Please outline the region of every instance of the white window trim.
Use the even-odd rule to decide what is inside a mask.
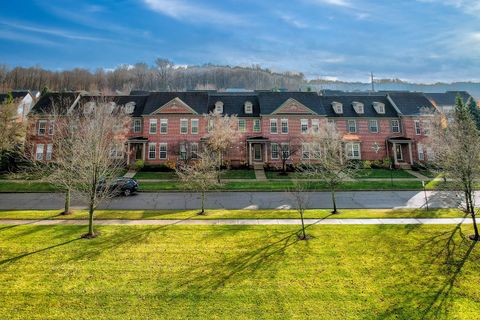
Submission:
[[[288,153],[288,157],[285,159],[287,159],[291,159],[291,152],[289,143],[281,143],[280,146],[281,146],[280,150],[281,154],[281,159],[284,159],[286,158],[284,158],[283,153],[285,152],[284,150],[284,146],[288,146],[287,147],[286,151]]]
[[[282,119],[281,118],[280,125],[281,125],[280,132],[282,134],[288,134],[289,132],[289,130],[288,119],[284,119],[286,118]],[[283,124],[286,123],[286,130],[287,128],[286,132],[283,132]]]
[[[199,144],[196,142],[192,142],[191,141],[190,146],[191,159],[198,159],[198,148]],[[195,151],[194,153],[194,149],[197,149]],[[195,145],[195,148],[194,147]]]
[[[311,158],[310,149],[310,145],[307,143],[302,143],[302,159],[309,159]],[[306,158],[305,154],[309,154],[308,155]]]
[[[354,119],[348,119],[347,122],[347,132],[349,133],[357,133],[357,121]],[[353,121],[355,129],[353,132],[351,131],[350,130],[350,121]]]
[[[424,161],[425,159],[425,150],[423,149],[423,145],[419,143],[418,145],[417,143],[417,148],[418,160],[420,161]]]
[[[39,161],[43,160],[44,150],[44,144],[37,144],[36,147],[35,158],[38,162]],[[41,152],[38,151],[41,150]],[[40,158],[39,156],[40,154]]]
[[[188,134],[188,119],[184,118],[180,119],[180,134]],[[182,132],[182,128],[185,128],[185,132]],[[182,123],[186,124],[186,126],[182,126]]]
[[[400,124],[400,120],[396,119],[392,119],[391,122],[391,132],[394,133],[400,133],[401,131]],[[394,127],[397,127],[398,127],[398,131],[394,131]],[[398,124],[395,126],[393,125],[394,121],[395,122]]]
[[[319,119],[312,119],[311,122],[311,127],[314,132],[319,132],[320,128],[320,123]],[[316,130],[313,129],[316,127]]]
[[[159,143],[159,151],[158,155],[159,159],[164,160],[168,159],[168,144],[166,143]],[[165,157],[163,157],[161,156],[162,152],[161,149],[162,151],[162,146],[166,147],[165,148]]]
[[[252,131],[255,132],[261,132],[261,120],[259,119],[254,119],[253,122],[253,126]],[[255,123],[258,123],[258,130],[255,126]]]
[[[47,124],[47,120],[39,120],[38,122],[37,135],[42,136],[46,135],[48,132]],[[41,125],[42,124],[44,124],[44,133],[40,133]]]
[[[420,124],[420,120],[414,120],[414,126],[415,134],[417,135],[421,135],[422,132]]]
[[[247,123],[246,119],[238,119],[238,128],[240,132],[246,132],[247,130]],[[240,122],[243,122],[244,124],[243,129],[241,129],[240,124]]]
[[[270,119],[270,134],[278,134],[278,123],[277,119]],[[272,130],[272,123],[276,123],[275,124],[276,131],[274,133]]]
[[[168,119],[160,119],[160,134],[168,134]],[[162,132],[162,124],[165,124],[166,126],[166,131],[164,132]]]
[[[191,134],[198,134],[199,132],[199,119],[191,119]],[[196,132],[194,132],[193,128],[196,128]],[[194,124],[194,123],[196,123],[195,127]]]
[[[142,124],[142,120],[140,119],[134,119],[133,122],[133,132],[135,133],[139,133],[143,130],[141,130]],[[138,132],[136,129],[137,128],[136,126],[137,122],[139,124],[138,128]]]
[[[302,134],[306,134],[307,133],[309,128],[308,127],[308,121],[309,123],[308,119],[301,119],[300,122],[300,126],[301,132]],[[304,132],[303,128],[305,124],[306,129]],[[312,121],[312,126],[313,124],[313,119]]]
[[[149,134],[156,134],[158,129],[157,123],[157,119],[149,119]],[[152,131],[152,125],[155,124],[155,131]]]
[[[45,160],[52,160],[53,148],[53,144],[47,144],[45,156]]]
[[[361,159],[361,148],[360,143],[354,142],[350,142],[345,144],[345,148],[346,156],[348,159]],[[358,146],[358,156],[357,158],[354,154],[354,145],[357,146]],[[348,154],[350,149],[352,155],[350,157]]]
[[[278,160],[279,158],[279,144],[277,143],[272,143],[271,146],[271,159],[274,160]],[[274,151],[273,146],[276,146],[276,156],[274,156]]]
[[[48,127],[48,135],[52,136],[54,133],[54,121],[50,121]]]
[[[157,148],[156,143],[148,143],[148,155],[147,155],[149,160],[155,160],[157,155]],[[151,151],[150,147],[153,146],[154,146],[154,148],[155,156],[153,157],[150,156]]]
[[[368,122],[368,128],[370,133],[374,133],[375,134],[379,133],[379,121],[376,119],[369,119]],[[373,131],[371,130],[372,126],[370,124],[371,122],[375,122],[376,124],[376,131]]]

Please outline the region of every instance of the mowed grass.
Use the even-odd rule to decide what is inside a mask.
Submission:
[[[207,209],[207,215],[198,215],[199,210],[97,210],[95,213],[95,218],[100,220],[105,219],[123,219],[127,220],[138,219],[193,219],[198,220],[221,219],[298,219],[300,216],[296,210],[235,210]],[[341,209],[339,214],[331,214],[331,209],[310,209],[305,211],[304,218],[321,219],[374,218],[453,218],[464,217],[464,213],[458,209],[434,209],[430,210],[420,209]],[[40,220],[45,219],[70,219],[77,220],[88,219],[88,212],[85,210],[74,210],[72,215],[60,215],[61,210],[10,210],[8,211],[0,211],[0,219],[36,219]]]
[[[396,179],[409,178],[417,178],[404,170],[399,170],[377,169],[359,169],[352,178],[359,179],[375,178],[378,179],[388,179],[392,178]],[[303,179],[306,177],[300,173],[290,172],[286,175],[279,171],[265,171],[266,175],[268,179],[290,179],[294,178],[299,179]]]
[[[333,226],[309,226],[308,233],[314,238],[306,242],[297,240],[298,226],[99,226],[101,236],[90,241],[78,238],[86,231],[86,226],[0,226],[0,319],[154,319],[460,319],[477,319],[480,312],[480,253],[475,243],[464,238],[471,232],[471,226],[458,227],[453,225],[399,225]]]

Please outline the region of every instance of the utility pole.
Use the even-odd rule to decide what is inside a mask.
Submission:
[[[371,72],[371,91],[373,92],[375,91],[374,84],[374,79],[373,72]]]

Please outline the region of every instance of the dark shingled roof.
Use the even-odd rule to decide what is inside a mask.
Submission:
[[[74,92],[65,92],[61,93],[55,92],[51,92],[53,93],[48,93],[41,97],[35,104],[29,114],[50,114],[56,109],[58,113],[64,114],[71,106],[78,96],[78,93]]]
[[[321,103],[320,96],[315,92],[258,92],[258,97],[261,108],[261,114],[271,114],[286,101],[291,98],[301,103],[313,111],[321,115],[325,114],[324,110]]]
[[[11,93],[14,100],[18,99],[22,99],[27,95],[31,93],[28,91],[21,90],[19,91],[12,91]],[[0,93],[0,103],[3,103],[6,99],[8,95],[8,92],[4,93]],[[33,99],[33,96],[32,97]]]
[[[143,114],[147,115],[153,112],[170,101],[178,97],[180,99],[184,102],[199,114],[204,114],[208,113],[207,104],[208,106],[208,92],[204,91],[198,91],[194,92],[151,92],[147,99],[144,110]]]
[[[124,105],[133,101],[135,104],[134,112],[130,115],[134,117],[138,117],[143,114],[144,106],[148,96],[144,95],[142,96],[138,95],[130,96],[132,95],[114,96],[107,96],[89,95],[85,95],[80,98],[79,103],[85,103],[89,101],[94,101],[97,99],[103,99],[110,102],[111,101],[115,102],[116,105]]]
[[[431,111],[435,111],[434,107],[424,94],[419,92],[389,92],[388,94],[389,96],[402,114],[408,116],[421,114],[422,110],[426,109]]]
[[[236,115],[240,117],[259,117],[260,113],[260,108],[258,100],[258,96],[252,93],[217,93],[209,95],[208,106],[209,113],[215,109],[215,104],[218,100],[224,103],[223,110],[223,114],[232,115]],[[244,109],[244,104],[248,101],[252,102],[253,109],[253,114],[245,114]]]
[[[387,98],[386,94],[369,95],[362,94],[358,95],[336,95],[322,96],[321,98],[323,107],[324,107],[327,117],[398,117],[396,110]],[[385,104],[385,114],[380,114],[376,112],[373,106],[373,102],[379,102]],[[336,114],[333,109],[332,104],[335,101],[343,104],[343,114]],[[359,102],[364,104],[364,113],[360,114],[356,113],[352,104],[354,102]]]
[[[465,104],[466,103],[470,98],[474,99],[473,98],[468,92],[464,91],[447,91],[443,93],[425,93],[425,96],[431,100],[435,105],[440,106],[454,106],[456,102],[456,98],[458,94],[463,100]]]

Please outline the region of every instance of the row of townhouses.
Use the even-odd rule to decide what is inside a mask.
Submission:
[[[207,114],[214,112],[224,115],[236,115],[241,138],[235,148],[225,157],[233,165],[252,165],[256,163],[268,163],[274,166],[281,164],[281,150],[296,141],[301,141],[303,135],[310,130],[316,130],[327,123],[334,123],[343,138],[347,156],[352,159],[375,160],[392,159],[397,167],[412,165],[416,161],[428,161],[430,151],[427,145],[432,112],[447,112],[455,103],[455,97],[459,94],[466,100],[472,97],[466,92],[451,92],[436,94],[426,94],[415,92],[344,93],[324,95],[314,92],[270,92],[258,91],[247,93],[227,93],[211,91],[189,91],[185,92],[133,92],[129,95],[107,97],[111,103],[123,106],[132,119],[125,145],[119,148],[117,155],[124,157],[128,165],[141,158],[147,164],[160,164],[188,157],[195,158],[208,131]],[[38,100],[29,114],[28,133],[27,137],[32,155],[37,161],[52,161],[54,154],[52,139],[54,133],[51,115],[55,105],[63,105],[68,101],[66,108],[81,103],[90,103],[97,97],[83,93],[49,93]],[[312,157],[313,153],[305,143],[298,152],[292,152],[290,161],[295,162]]]

